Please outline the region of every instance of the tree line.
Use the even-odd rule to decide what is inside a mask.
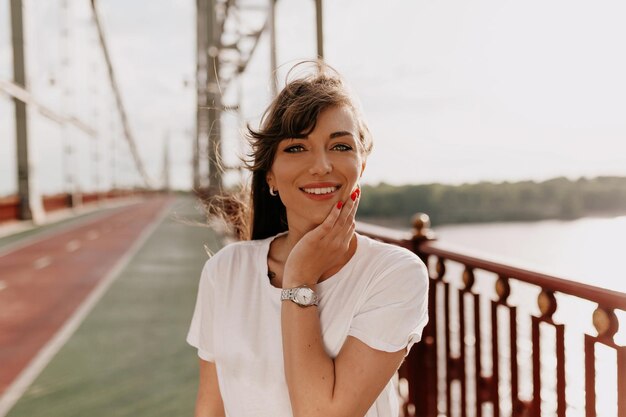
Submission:
[[[414,213],[423,212],[429,215],[433,225],[456,223],[510,221],[531,221],[547,219],[573,219],[585,216],[622,213],[626,215],[626,177],[601,176],[592,179],[582,178],[575,180],[560,177],[541,182],[529,181],[496,183],[484,182],[454,186],[436,183],[432,184],[409,185],[395,186],[384,183],[363,186],[358,219],[379,218],[402,220],[406,225]]]

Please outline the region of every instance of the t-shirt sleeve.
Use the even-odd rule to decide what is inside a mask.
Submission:
[[[406,355],[414,343],[420,341],[423,329],[428,321],[428,275],[426,267],[422,261],[414,255],[409,253],[389,264],[375,277],[367,291],[363,305],[359,308],[352,321],[348,334],[357,338],[369,346],[375,349],[388,352],[395,352],[406,348]]]
[[[205,361],[214,361],[213,325],[215,302],[215,287],[214,283],[215,277],[215,267],[216,259],[213,257],[206,262],[202,271],[198,290],[196,303],[191,323],[186,340],[191,345],[198,349],[198,356]]]

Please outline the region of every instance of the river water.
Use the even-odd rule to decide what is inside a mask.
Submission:
[[[434,229],[439,239],[464,251],[473,253],[564,278],[626,293],[626,269],[623,264],[626,253],[626,216],[608,218],[585,218],[569,221],[550,220],[534,222],[520,222],[458,225],[442,226]]]

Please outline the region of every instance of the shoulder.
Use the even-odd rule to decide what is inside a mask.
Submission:
[[[216,272],[223,273],[229,270],[234,266],[239,267],[256,262],[256,257],[265,242],[262,240],[252,240],[250,241],[237,241],[226,245],[218,251],[210,256],[205,263],[202,272],[202,277],[206,277],[217,276]]]
[[[373,276],[374,281],[390,281],[396,284],[402,284],[410,286],[427,287],[428,283],[428,271],[426,266],[422,260],[414,253],[406,248],[378,241],[359,234],[359,243],[364,246],[362,253],[362,261],[366,263]]]
[[[401,268],[416,269],[426,273],[426,266],[422,260],[413,252],[403,247],[378,241],[363,235],[359,235],[359,244],[364,245],[363,256],[375,260],[376,268],[385,270]]]
[[[218,251],[209,257],[208,262],[222,262],[226,260],[232,259],[234,257],[245,256],[254,252],[259,249],[263,241],[264,240],[252,240],[248,241],[237,241],[229,243],[224,246]]]

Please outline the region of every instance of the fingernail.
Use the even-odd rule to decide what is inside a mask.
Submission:
[[[353,201],[355,201],[357,197],[358,193],[358,190],[355,190],[351,195],[352,202]]]
[[[360,188],[358,188],[356,189],[357,197],[360,196],[360,192],[361,192]]]
[[[337,209],[341,209],[343,205],[343,204],[340,200],[337,204]]]

